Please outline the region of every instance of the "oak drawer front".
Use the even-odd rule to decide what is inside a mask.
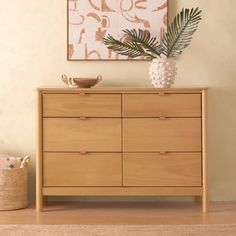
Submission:
[[[121,171],[122,164],[121,153],[89,153],[85,155],[80,154],[76,153],[44,153],[43,160],[43,185],[46,186],[122,186],[122,169]]]
[[[123,169],[124,173],[124,186],[177,186],[201,186],[201,153],[169,153],[165,155],[161,155],[156,153],[125,153],[124,156],[124,165]]]
[[[123,97],[123,113],[124,117],[158,117],[162,116],[173,117],[201,117],[201,94],[167,94],[163,95],[153,94],[124,94]]]
[[[123,143],[125,152],[138,152],[173,151],[201,151],[201,118],[168,118],[163,120],[156,118],[124,118],[123,121],[123,134],[124,138]]]
[[[76,117],[80,116],[97,117],[121,117],[121,94],[81,94],[83,95],[77,94],[43,94],[43,117]]]
[[[121,152],[121,119],[117,118],[88,118],[84,120],[77,118],[43,118],[43,151],[79,151],[101,152],[101,151],[108,152]]]

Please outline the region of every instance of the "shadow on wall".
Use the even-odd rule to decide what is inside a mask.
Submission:
[[[235,163],[235,155],[231,154],[236,152],[235,140],[236,126],[235,121],[229,117],[236,117],[236,90],[234,86],[233,87],[231,81],[231,87],[213,87],[209,89],[208,108],[209,117],[208,121],[209,125],[209,191],[210,199],[216,201],[234,201],[236,194],[235,189],[231,187],[235,185],[235,165],[230,163]],[[213,145],[217,143],[221,145]]]

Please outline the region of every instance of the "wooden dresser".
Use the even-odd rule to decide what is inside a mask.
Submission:
[[[38,106],[37,179],[37,210],[41,211],[43,207],[43,196],[50,196],[174,196],[200,196],[202,200],[203,211],[207,212],[207,93],[207,89],[165,89],[139,88],[135,89],[129,88],[95,88],[91,89],[38,89]]]

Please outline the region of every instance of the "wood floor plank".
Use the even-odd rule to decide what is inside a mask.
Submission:
[[[59,224],[67,224],[71,225],[75,224],[84,225],[159,225],[163,224],[176,225],[205,224],[203,225],[214,224],[236,224],[236,202],[210,203],[209,213],[201,213],[201,204],[194,202],[113,202],[71,202],[67,203],[51,202],[49,201],[48,206],[46,206],[44,212],[36,213],[35,208],[33,205],[26,209],[14,211],[2,211],[0,214],[0,225],[7,224],[33,224],[31,225],[44,224],[52,225]]]

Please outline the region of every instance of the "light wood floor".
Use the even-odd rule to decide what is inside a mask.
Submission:
[[[23,210],[0,212],[0,225],[7,224],[51,224],[49,225],[60,224],[99,225],[154,225],[169,224],[175,225],[186,224],[236,224],[236,202],[225,203],[221,202],[210,204],[210,209],[209,213],[202,213],[200,204],[188,202],[189,203],[177,202],[164,203],[162,202],[133,202],[126,203],[122,202],[99,202],[59,203],[55,202],[53,203],[49,203],[44,212],[40,213],[36,213],[34,205],[28,208]]]

